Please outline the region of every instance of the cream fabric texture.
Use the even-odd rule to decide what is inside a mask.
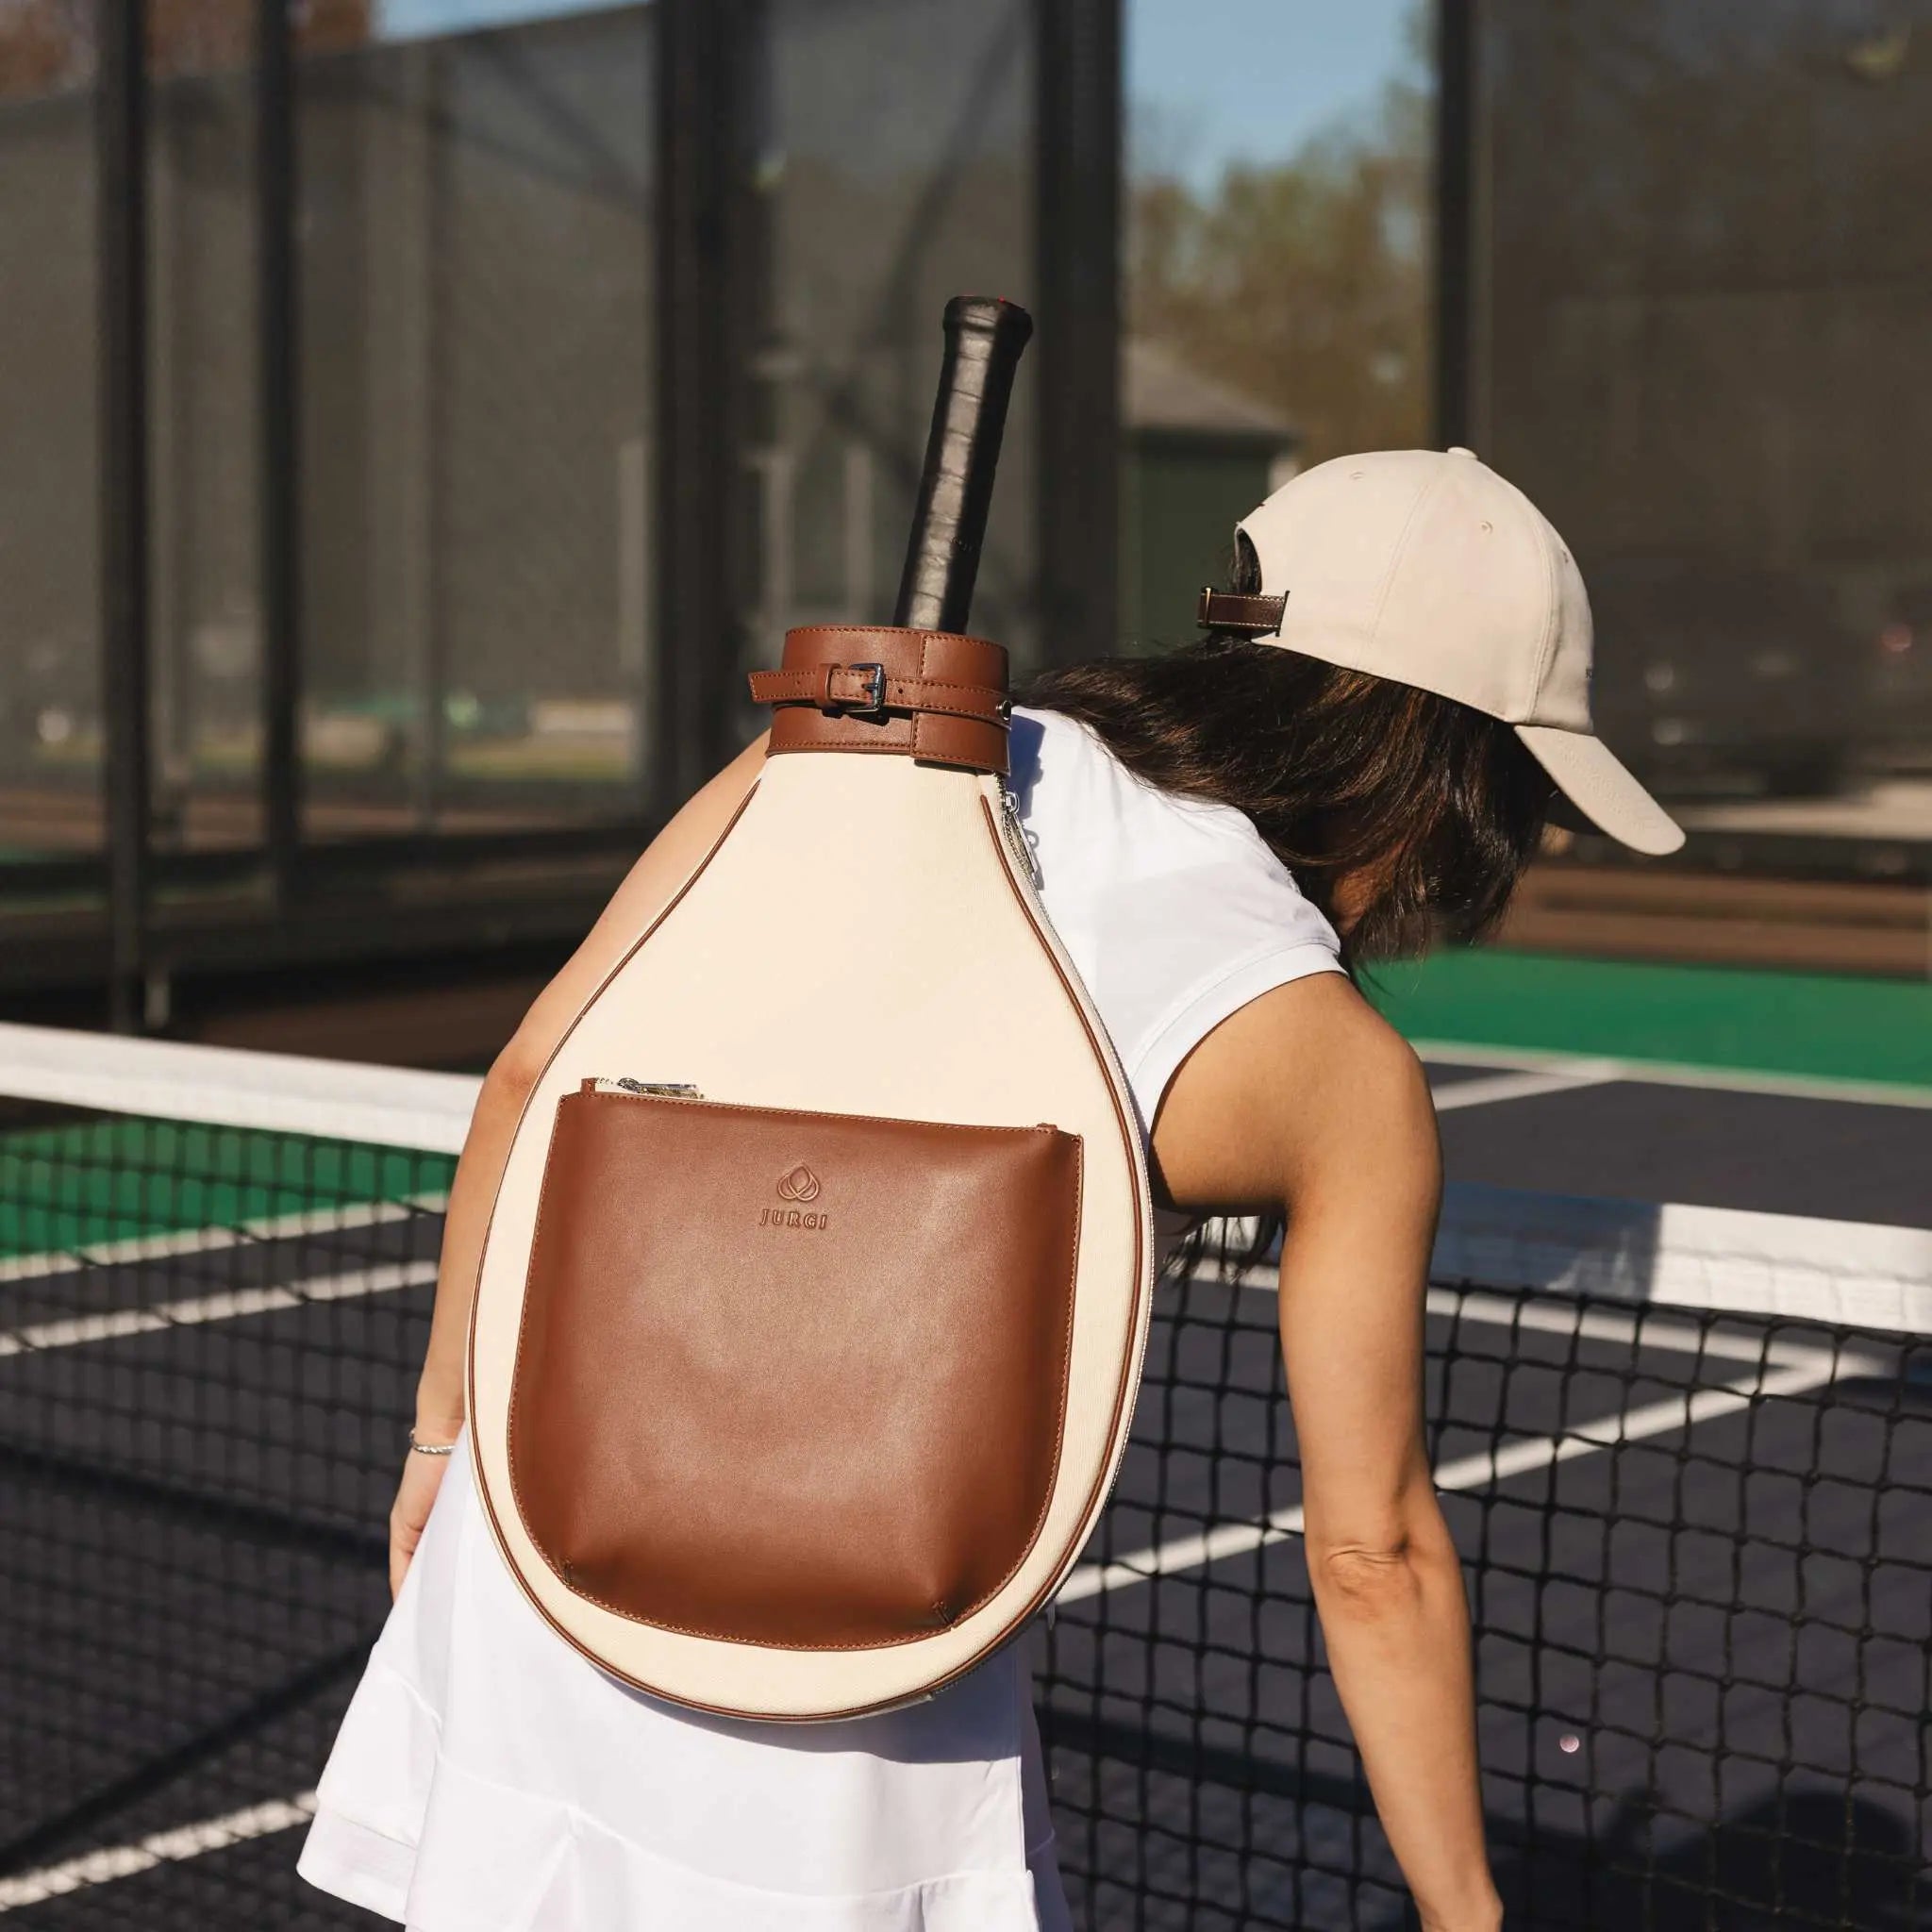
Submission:
[[[1288,595],[1281,625],[1269,640],[1308,657],[1447,696],[1517,726],[1526,745],[1574,802],[1601,828],[1641,852],[1660,855],[1679,848],[1684,835],[1594,733],[1590,699],[1595,637],[1584,581],[1566,543],[1525,494],[1464,449],[1376,452],[1335,458],[1296,475],[1239,524],[1260,560],[1263,591]]]
[[[300,1867],[311,1883],[422,1932],[1071,1932],[1054,1862],[1045,1784],[1030,1711],[1029,1645],[1012,1644],[931,1701],[882,1716],[819,1725],[734,1724],[695,1716],[631,1690],[587,1661],[547,1626],[506,1571],[461,1456],[454,1459],[418,1556],[337,1740]],[[1015,793],[1055,928],[1107,1024],[1144,1122],[1191,1047],[1233,1010],[1275,986],[1338,967],[1336,937],[1239,813],[1168,798],[1133,780],[1076,724],[1022,710],[1014,725]]]
[[[787,1719],[853,1715],[923,1694],[973,1664],[1043,1601],[1091,1528],[1125,1439],[1126,1407],[1151,1305],[1153,1219],[1131,1100],[1075,976],[1056,967],[1053,936],[1016,889],[996,779],[889,757],[799,753],[770,758],[742,813],[689,889],[583,1012],[534,1088],[495,1200],[471,1331],[469,1412],[479,1486],[501,1545],[543,1613],[592,1656],[637,1686],[727,1714]],[[1082,1140],[1079,1230],[1067,1387],[1055,1486],[1034,1542],[998,1592],[950,1627],[896,1645],[790,1652],[736,1643],[638,1622],[570,1590],[534,1546],[517,1507],[508,1464],[508,1414],[527,1261],[556,1104],[587,1077],[624,1075],[694,1085],[709,1100],[985,1125],[1050,1123]]]

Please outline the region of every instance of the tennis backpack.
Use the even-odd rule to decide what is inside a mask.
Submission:
[[[751,679],[774,719],[762,774],[716,845],[653,917],[570,1027],[529,1096],[494,1203],[471,1324],[467,1391],[475,1476],[496,1543],[531,1603],[565,1640],[640,1690],[719,1714],[778,1721],[859,1716],[927,1696],[1013,1638],[1055,1593],[1094,1525],[1124,1447],[1146,1332],[1154,1264],[1148,1185],[1134,1105],[1091,1002],[1044,915],[1007,787],[1008,664],[999,645],[954,630],[911,626],[792,630],[779,669]],[[924,498],[985,456],[983,421],[947,449],[948,367]],[[908,579],[936,546],[926,500]]]

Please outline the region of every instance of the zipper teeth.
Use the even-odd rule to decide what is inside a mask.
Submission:
[[[1089,993],[1075,1001],[1089,1023],[1103,1063],[1108,1068],[1130,1124],[1137,1120],[1131,1090],[1116,1048]],[[1024,866],[1026,893],[1039,926],[1041,939],[1050,953],[1060,958],[1074,985],[1086,989],[1058,938],[1041,896],[1041,879],[1032,859],[1031,847],[1023,841],[1021,848],[1027,861]],[[1149,1283],[1153,1278],[1151,1260],[1156,1247],[1151,1203],[1143,1250],[1150,1261]],[[1017,808],[1004,781],[995,780],[1012,823],[1017,823]],[[1135,1163],[1144,1174],[1146,1158],[1137,1135],[1131,1135]]]
[[[595,1078],[592,1083],[594,1091],[626,1097],[647,1097],[664,1099],[700,1099],[704,1097],[696,1087],[688,1083],[656,1083],[644,1082],[623,1076]]]
[[[1141,1317],[1141,1346],[1134,1383],[1127,1394],[1128,1423],[1115,1446],[1111,1469],[1089,1521],[1090,1537],[1121,1481],[1133,1411],[1137,1407],[1145,1374],[1145,1353],[1151,1326],[1152,1303],[1158,1273],[1153,1206],[1150,1190],[1142,1194],[1146,1208],[1141,1242],[1143,1302]],[[1118,1053],[1088,991],[1075,996],[1129,1124],[1129,1158],[1141,1190],[1147,1191],[1146,1152],[1139,1137],[1132,1092]],[[1024,874],[1013,881],[1030,902],[1041,940],[1070,974],[1073,987],[1083,986],[1053,927],[1041,896],[1041,882],[1029,845],[1022,844],[1026,857]],[[1080,1545],[1070,1553],[1048,1588],[1042,1606],[1055,1603],[1059,1590],[1079,1563]],[[1004,780],[996,780],[1009,825],[1017,824],[1017,807]]]

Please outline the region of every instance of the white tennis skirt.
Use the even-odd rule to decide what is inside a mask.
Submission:
[[[1024,1644],[1014,1644],[930,1702],[884,1716],[824,1725],[774,1726],[704,1718],[644,1696],[612,1679],[559,1639],[531,1607],[498,1556],[475,1491],[465,1442],[453,1457],[423,1541],[337,1738],[298,1867],[312,1885],[422,1932],[1072,1932],[1055,1858]]]

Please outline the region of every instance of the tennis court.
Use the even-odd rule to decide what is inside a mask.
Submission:
[[[1923,1732],[1932,1626],[1932,1116],[1924,1094],[1637,1078],[1614,1061],[1436,1058],[1452,1192],[1428,1308],[1434,1463],[1473,1582],[1491,1834],[1513,1925],[1905,1927],[1928,1919],[1932,1815]],[[385,1606],[382,1525],[427,1318],[442,1198],[472,1090],[463,1080],[0,1030],[0,1515],[8,1572],[0,1603],[0,1907],[25,1928],[345,1926],[374,1922],[300,1887],[291,1870],[308,1792]],[[1324,1674],[1298,1538],[1298,1477],[1266,1283],[1210,1279],[1163,1290],[1133,1448],[1109,1516],[1039,1643],[1041,1708],[1075,1922],[1097,1928],[1401,1926],[1407,1911]]]

